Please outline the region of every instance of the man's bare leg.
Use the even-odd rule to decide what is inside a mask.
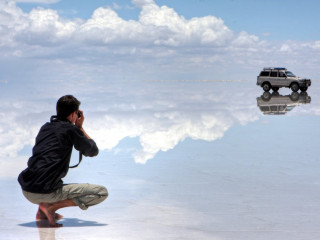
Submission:
[[[66,199],[55,203],[40,203],[39,206],[40,211],[46,216],[50,224],[50,226],[55,227],[59,227],[63,225],[61,224],[56,223],[55,213],[58,209],[66,207],[74,206],[78,206],[70,199]],[[37,215],[38,217],[38,212]]]

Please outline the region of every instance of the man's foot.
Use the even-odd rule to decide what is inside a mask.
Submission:
[[[64,225],[60,224],[56,223],[56,224],[55,226],[51,226],[49,222],[50,221],[44,220],[40,220],[42,221],[36,221],[36,224],[38,228],[44,228],[57,227],[61,227]]]
[[[36,217],[36,219],[37,221],[42,220],[46,220],[48,219],[45,214],[41,211],[40,207],[39,207]],[[55,213],[55,220],[57,221],[62,219],[63,217],[64,216],[57,213]]]
[[[54,212],[49,208],[53,205],[52,204],[46,203],[41,203],[40,202],[39,207],[40,212],[42,212],[48,220],[50,224],[51,227],[58,227],[62,226],[61,224],[57,224],[56,221],[55,216],[55,212]],[[38,217],[38,212],[37,215]],[[39,215],[40,217],[40,214]]]
[[[61,224],[56,223],[56,215],[57,217],[57,219],[62,217],[62,215],[57,215],[55,213],[58,209],[66,207],[77,206],[77,204],[72,201],[74,200],[70,199],[66,199],[55,203],[41,203],[39,204],[39,208],[36,218],[42,219],[44,214],[46,218],[47,218],[50,224],[50,226],[55,227],[60,227],[63,225]]]

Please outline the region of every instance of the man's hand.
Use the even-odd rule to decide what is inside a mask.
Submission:
[[[82,110],[80,110],[78,111],[82,114],[81,115],[79,119],[78,117],[75,123],[75,125],[79,127],[80,129],[88,139],[91,139],[89,136],[84,130],[82,126],[85,118]]]
[[[81,110],[78,111],[81,113],[81,117],[76,119],[75,125],[79,127],[80,128],[82,128],[83,123],[85,118],[84,117],[83,111]]]

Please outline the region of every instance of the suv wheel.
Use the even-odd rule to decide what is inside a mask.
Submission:
[[[303,92],[307,91],[308,87],[302,87],[299,89]]]
[[[292,83],[291,88],[291,89],[293,92],[297,92],[299,89],[299,85],[296,83]]]
[[[268,92],[271,88],[270,84],[268,83],[263,83],[262,87],[264,91]]]
[[[268,92],[264,92],[261,97],[263,101],[269,101],[271,99],[271,95],[270,92],[266,91]]]
[[[292,94],[291,92],[290,98],[293,102],[297,101],[299,98],[299,93],[295,92],[293,92]]]

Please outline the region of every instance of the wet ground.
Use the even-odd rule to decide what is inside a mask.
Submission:
[[[85,158],[78,168],[70,170],[65,183],[87,182],[105,185],[111,194],[105,202],[86,211],[75,208],[62,209],[59,213],[64,215],[61,228],[47,228],[47,221],[35,222],[36,207],[24,199],[16,180],[17,174],[24,168],[32,147],[27,144],[14,155],[1,160],[0,206],[0,239],[48,240],[81,239],[165,239],[256,240],[312,240],[320,238],[319,224],[320,220],[320,160],[319,156],[320,118],[320,102],[318,81],[314,81],[307,93],[292,94],[289,89],[280,89],[278,93],[266,94],[252,81],[146,81],[124,89],[125,82],[106,88],[102,88],[94,95],[82,96],[82,107],[86,113],[86,131],[96,140],[101,151],[98,157],[91,159]],[[36,131],[50,116],[47,107],[55,102],[43,106],[44,115],[30,127]],[[20,126],[18,119],[12,132]],[[74,151],[73,162],[77,162],[77,155]]]

